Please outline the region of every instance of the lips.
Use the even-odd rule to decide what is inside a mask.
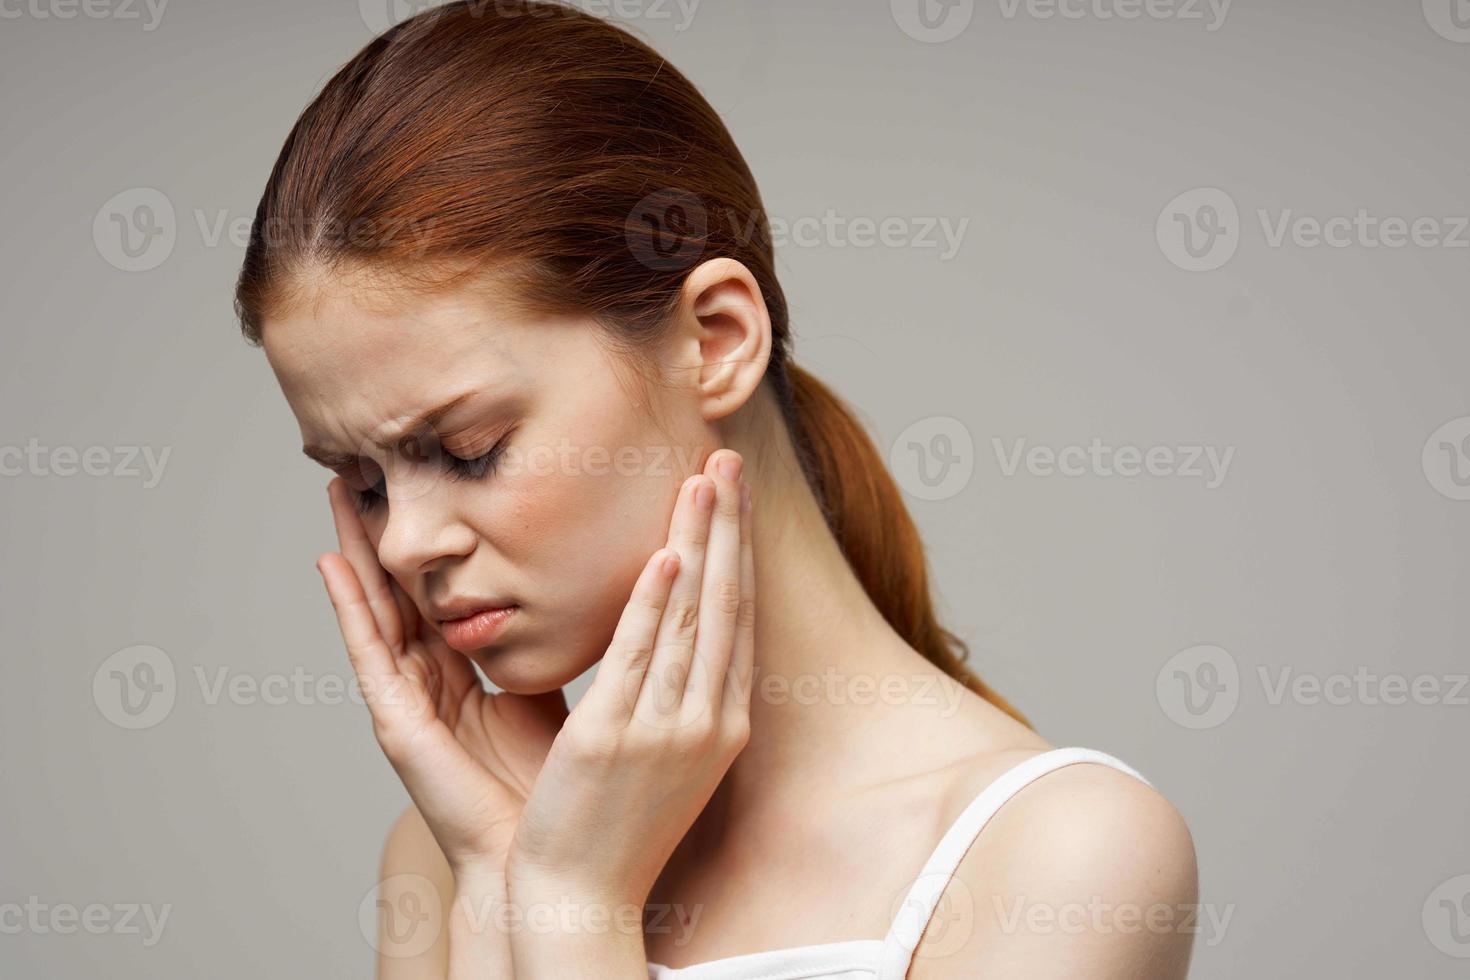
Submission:
[[[490,645],[503,633],[519,607],[513,604],[503,605],[482,602],[448,604],[443,607],[436,607],[434,612],[442,637],[447,645],[461,653],[469,653]]]

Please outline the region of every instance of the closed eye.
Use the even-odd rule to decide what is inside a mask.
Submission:
[[[486,453],[473,457],[466,458],[442,451],[440,457],[443,467],[449,475],[458,480],[482,479],[494,474],[497,465],[503,455],[510,437],[509,433],[503,437]],[[352,490],[359,513],[367,514],[387,499],[386,482],[382,476],[364,491]]]
[[[488,452],[474,458],[464,458],[446,453],[445,462],[454,476],[460,479],[479,479],[494,473],[497,464],[502,456],[509,437],[507,435],[497,442]]]

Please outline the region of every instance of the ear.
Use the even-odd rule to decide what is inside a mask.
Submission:
[[[758,283],[745,265],[731,258],[716,258],[701,263],[686,276],[669,338],[680,375],[696,380],[703,419],[711,422],[733,413],[752,397],[765,373],[772,347],[770,317]]]

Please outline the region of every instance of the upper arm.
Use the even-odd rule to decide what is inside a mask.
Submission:
[[[1059,769],[1026,787],[996,813],[961,862],[914,954],[911,980],[955,980],[980,976],[1023,976],[1040,980],[1085,976],[1099,980],[1178,980],[1186,975],[1199,909],[1194,845],[1182,817],[1160,793],[1127,774],[1097,764],[1076,764]]]
[[[385,842],[380,869],[378,901],[377,980],[444,980],[448,971],[447,912],[454,898],[454,883],[451,868],[416,807],[410,805],[391,827]]]

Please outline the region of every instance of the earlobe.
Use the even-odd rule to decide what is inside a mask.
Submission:
[[[764,375],[771,351],[771,328],[769,314],[758,283],[744,264],[726,257],[707,261],[691,271],[684,284],[685,303],[681,305],[696,336],[700,361],[698,380],[699,395],[707,422],[732,414],[752,397]]]

